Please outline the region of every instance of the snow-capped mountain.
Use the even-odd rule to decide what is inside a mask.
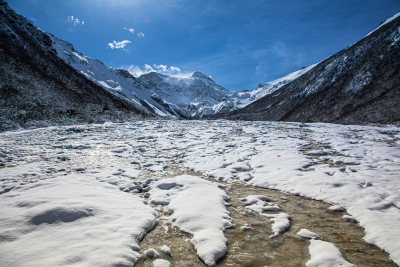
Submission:
[[[257,100],[273,92],[312,69],[315,65],[299,70],[274,81],[262,84],[255,90],[247,91],[232,92],[217,84],[208,76],[200,72],[195,72],[190,75],[183,75],[179,76],[167,75],[155,72],[146,73],[137,78],[132,75],[126,70],[110,68],[100,61],[86,56],[75,50],[71,44],[58,38],[51,34],[52,45],[57,52],[58,56],[62,58],[65,62],[83,74],[89,79],[111,92],[121,92],[132,100],[136,108],[148,114],[181,118],[199,118],[214,115],[218,113],[225,113],[242,108]]]
[[[110,92],[119,92],[125,95],[132,100],[136,108],[144,113],[162,116],[175,116],[180,117],[179,111],[175,111],[173,104],[160,101],[152,98],[153,93],[152,90],[145,85],[140,83],[137,79],[126,70],[116,69],[107,66],[101,61],[85,56],[81,53],[75,50],[71,44],[56,37],[50,34],[53,48],[57,51],[58,56],[64,60],[68,64],[81,73],[87,78]]]
[[[224,117],[230,119],[299,121],[308,122],[334,122],[350,124],[400,122],[400,110],[399,106],[400,100],[400,12],[387,20],[376,29],[356,43],[319,63],[306,73],[287,84],[241,109],[234,112]]]
[[[133,101],[137,109],[149,114],[153,114],[161,116],[185,118],[201,117],[205,115],[212,115],[216,112],[211,108],[223,101],[225,97],[232,93],[216,83],[209,77],[199,72],[195,72],[187,77],[181,77],[166,75],[154,72],[144,74],[137,78],[132,75],[126,70],[110,68],[100,61],[86,56],[75,50],[71,44],[58,38],[51,34],[52,45],[57,52],[58,56],[68,64],[94,82],[111,92],[121,92]]]
[[[187,77],[180,77],[160,74],[155,72],[141,75],[138,79],[141,83],[147,86],[151,90],[153,99],[163,100],[169,103],[174,103],[180,110],[182,115],[186,117],[201,117],[215,114],[215,111],[211,108],[224,100],[231,92],[214,82],[211,77],[205,75],[200,72],[195,72]]]

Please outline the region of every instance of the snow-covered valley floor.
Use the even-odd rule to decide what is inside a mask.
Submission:
[[[0,134],[0,266],[107,266],[111,265],[130,266],[199,266],[207,265],[232,266],[396,266],[400,261],[400,128],[395,126],[346,126],[330,124],[308,124],[264,122],[194,121],[139,121],[134,123],[55,127]]]

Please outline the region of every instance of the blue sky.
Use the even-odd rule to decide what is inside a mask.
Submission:
[[[109,66],[129,68],[134,73],[153,69],[162,72],[181,73],[200,71],[213,77],[216,82],[230,90],[248,90],[255,89],[259,83],[276,79],[300,68],[318,62],[352,44],[377,27],[380,22],[400,11],[400,0],[392,0],[234,0],[6,0],[12,8],[32,21],[42,29],[73,44],[76,49],[85,55],[102,61]]]

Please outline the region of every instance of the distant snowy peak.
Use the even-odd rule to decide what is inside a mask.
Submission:
[[[211,116],[221,112],[229,112],[244,107],[268,94],[272,93],[293,80],[310,70],[314,65],[302,69],[271,82],[261,84],[257,89],[250,91],[232,92],[221,86],[215,83],[211,77],[200,72],[196,71],[189,75],[168,75],[156,72],[152,72],[144,74],[136,78],[132,74],[125,70],[111,68],[100,61],[86,56],[74,49],[73,45],[50,34],[52,45],[60,58],[91,80],[112,93],[126,96],[138,109],[145,113],[161,116],[185,118],[200,118],[206,116]]]
[[[56,51],[59,57],[63,59],[68,64],[81,73],[87,78],[112,93],[124,96],[129,99],[136,108],[145,113],[161,116],[174,117],[180,117],[179,112],[177,113],[173,106],[168,103],[162,101],[158,101],[152,98],[152,93],[150,88],[140,82],[126,70],[116,69],[109,67],[102,62],[98,60],[90,58],[75,50],[71,44],[52,35],[50,35],[53,47]]]
[[[297,71],[276,80],[269,82],[260,84],[255,90],[248,91],[232,92],[221,86],[215,83],[211,77],[200,72],[196,71],[189,75],[168,75],[156,72],[150,72],[142,75],[136,78],[132,74],[125,70],[111,68],[100,61],[86,56],[74,49],[73,45],[50,34],[53,48],[57,51],[58,56],[89,79],[101,86],[105,89],[115,94],[122,94],[128,98],[137,108],[143,112],[160,116],[187,118],[199,118],[232,111],[242,108],[263,97],[274,92],[283,86],[297,78],[312,69],[315,65],[310,66]]]
[[[81,53],[75,50],[71,44],[50,34],[52,45],[60,58],[91,80],[114,94],[122,94],[129,98],[135,105],[138,109],[146,113],[161,116],[185,118],[197,117],[201,117],[205,115],[212,115],[215,113],[211,107],[220,102],[231,92],[214,82],[211,77],[199,72],[195,72],[187,76],[179,76],[167,75],[155,72],[146,73],[137,78],[126,70],[116,69],[107,66],[101,61],[85,56]]]
[[[224,100],[231,92],[217,84],[208,76],[200,72],[195,72],[191,75],[187,77],[160,74],[155,72],[146,73],[137,78],[139,82],[146,85],[153,94],[151,97],[161,99],[169,103],[173,103],[181,112],[186,117],[202,117],[206,115],[211,115],[216,114],[211,107]]]
[[[196,77],[199,78],[209,80],[213,82],[214,82],[210,76],[206,76],[206,75],[198,71],[195,71],[191,76],[191,77],[196,78]]]

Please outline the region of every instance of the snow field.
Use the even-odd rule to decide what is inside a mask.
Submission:
[[[212,178],[230,183],[234,182],[280,190],[324,201],[344,208],[351,216],[345,215],[344,220],[356,220],[366,230],[365,240],[386,250],[396,263],[400,263],[400,230],[398,226],[400,219],[400,185],[398,178],[400,171],[399,128],[395,126],[347,126],[328,124],[314,124],[212,121],[140,121],[133,123],[56,127],[0,134],[0,156],[4,166],[0,171],[0,248],[8,254],[1,258],[1,264],[54,265],[67,263],[88,266],[101,262],[132,264],[139,256],[138,240],[155,224],[156,213],[140,197],[131,194],[144,192],[153,204],[162,205],[170,212],[170,221],[182,230],[193,235],[191,242],[204,262],[211,265],[226,253],[226,241],[224,230],[232,224],[225,205],[227,194],[215,184],[193,176],[171,176],[174,172],[169,169],[171,165],[186,167]],[[277,232],[290,222],[286,213],[271,213],[271,209],[280,208],[257,196],[246,199],[247,207],[273,216]],[[117,241],[110,244],[103,246],[105,238]],[[52,253],[57,246],[62,247],[55,258]],[[49,232],[55,233],[52,237],[44,236]],[[41,244],[33,246],[22,246],[30,243]],[[108,254],[102,251],[107,247]]]
[[[59,266],[63,265],[90,266],[102,266],[113,265],[130,266],[135,263],[140,255],[136,252],[139,242],[146,232],[152,229],[156,222],[156,214],[151,208],[145,205],[139,197],[121,192],[110,185],[98,182],[93,176],[71,174],[60,177],[47,179],[19,187],[6,194],[1,195],[0,230],[1,242],[0,257],[2,266]],[[1,169],[0,175],[4,175],[2,171],[8,169]]]

